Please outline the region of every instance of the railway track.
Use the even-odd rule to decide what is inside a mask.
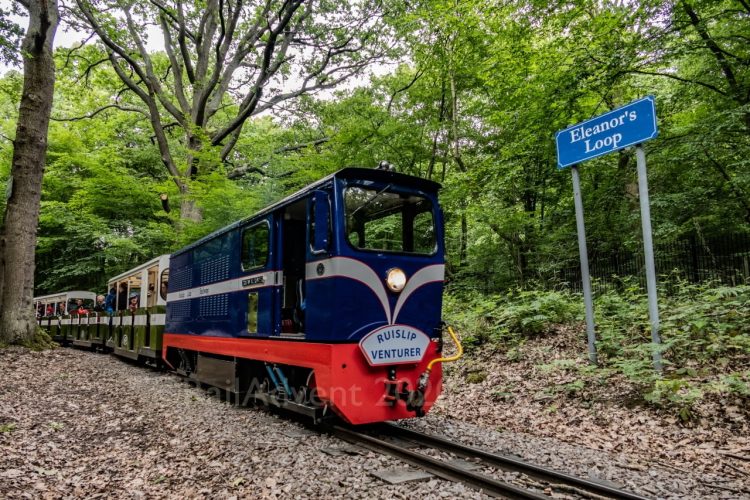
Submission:
[[[492,453],[448,440],[438,436],[426,434],[391,424],[385,424],[362,431],[338,425],[327,426],[327,432],[350,443],[381,453],[388,454],[446,480],[460,482],[491,496],[518,499],[550,499],[545,489],[585,498],[605,498],[635,500],[646,500],[642,496],[610,486],[525,462],[521,460]],[[393,442],[393,438],[413,444],[417,448],[446,452],[461,458],[486,466],[490,466],[500,471],[521,473],[529,478],[534,485],[532,490],[448,462]]]

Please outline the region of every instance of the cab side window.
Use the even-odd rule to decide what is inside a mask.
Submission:
[[[269,230],[267,222],[246,229],[242,234],[242,251],[241,255],[243,271],[248,271],[265,267],[268,261],[269,245]]]

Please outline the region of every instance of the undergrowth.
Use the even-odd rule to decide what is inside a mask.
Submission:
[[[56,348],[58,345],[45,330],[38,328],[34,336],[30,339],[24,340],[19,344],[33,351],[39,351]]]
[[[709,395],[731,395],[750,400],[750,286],[727,286],[670,282],[670,294],[660,293],[659,300],[662,345],[652,345],[646,295],[636,283],[624,280],[621,289],[601,294],[594,300],[599,366],[595,368],[579,362],[559,363],[545,367],[577,374],[581,382],[577,382],[565,393],[576,394],[582,387],[583,381],[602,381],[619,374],[636,387],[642,403],[674,411],[684,420],[692,419],[694,405]],[[554,335],[558,326],[575,327],[580,333],[580,359],[587,356],[582,296],[564,291],[530,291],[514,290],[504,294],[486,295],[476,293],[446,294],[444,315],[447,320],[459,328],[469,351],[474,347],[489,343],[504,350],[509,362],[523,360],[524,344],[541,335]],[[654,370],[652,358],[655,349],[663,356],[664,371],[660,374]]]

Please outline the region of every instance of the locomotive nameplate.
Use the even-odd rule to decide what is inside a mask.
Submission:
[[[242,280],[242,286],[245,287],[254,285],[263,284],[265,283],[265,277],[262,275],[258,276],[257,276]]]
[[[417,363],[421,361],[430,343],[430,339],[424,332],[407,325],[394,324],[379,328],[371,332],[361,339],[359,345],[369,364],[375,366],[413,363]]]

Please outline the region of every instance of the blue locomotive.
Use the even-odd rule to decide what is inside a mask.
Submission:
[[[208,384],[317,416],[331,409],[352,424],[390,420],[424,414],[434,402],[441,389],[441,368],[431,369],[442,348],[441,300],[445,270],[442,215],[437,198],[439,183],[397,173],[385,168],[374,169],[346,168],[315,183],[252,216],[224,228],[171,255],[163,359],[177,371]]]

